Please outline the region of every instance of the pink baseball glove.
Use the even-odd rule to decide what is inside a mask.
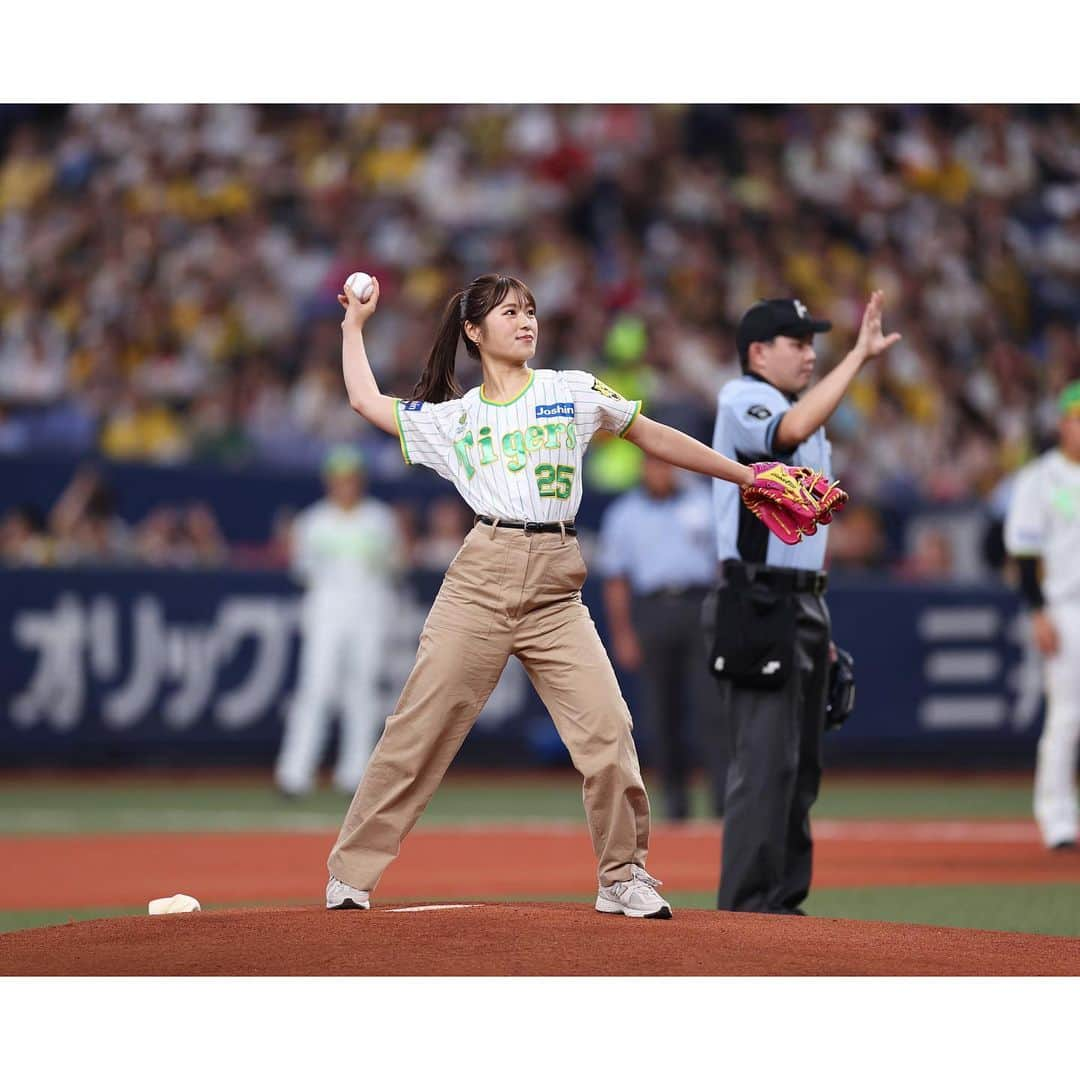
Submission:
[[[820,524],[827,524],[832,520],[832,515],[842,509],[849,497],[835,480],[831,481],[826,478],[823,473],[816,472],[806,467],[795,467],[794,471],[800,474],[803,484],[809,491],[818,508],[816,520]]]
[[[848,496],[836,484],[825,479],[823,475],[804,467],[787,466],[779,462],[753,463],[754,480],[741,489],[743,502],[783,543],[793,545],[816,532],[818,523],[827,524],[833,514],[843,506]]]

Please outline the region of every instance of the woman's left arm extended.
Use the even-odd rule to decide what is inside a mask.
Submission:
[[[737,463],[677,429],[649,419],[639,414],[623,437],[641,448],[644,452],[678,467],[687,469],[704,475],[729,481],[743,487],[753,482],[755,474],[750,467]]]

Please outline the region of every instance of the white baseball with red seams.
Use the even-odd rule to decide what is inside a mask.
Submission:
[[[358,271],[349,275],[345,283],[345,289],[362,302],[366,302],[370,298],[373,288],[373,278],[365,272]]]

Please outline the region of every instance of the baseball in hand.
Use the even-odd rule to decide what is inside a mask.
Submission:
[[[368,274],[360,270],[349,275],[345,283],[345,289],[362,302],[366,302],[371,296],[373,288],[373,278]]]
[[[151,900],[148,905],[148,913],[152,915],[193,912],[202,910],[198,900],[191,896],[184,894],[177,894],[173,896]]]

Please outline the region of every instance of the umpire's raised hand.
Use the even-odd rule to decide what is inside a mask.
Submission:
[[[886,336],[882,328],[882,316],[884,301],[884,293],[880,290],[875,290],[872,294],[863,315],[858,338],[853,350],[858,353],[863,361],[881,354],[901,339],[901,334],[895,332]]]

